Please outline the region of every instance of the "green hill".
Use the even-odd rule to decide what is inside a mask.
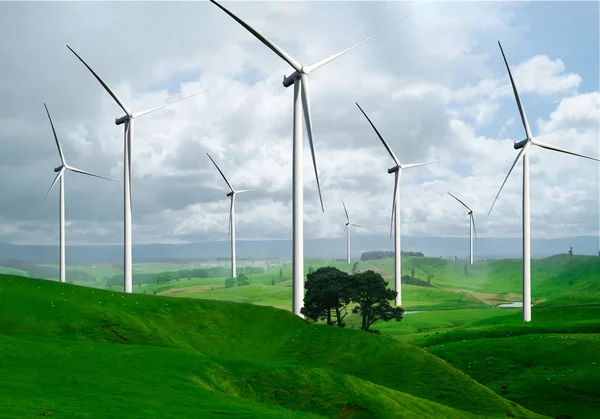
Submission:
[[[119,293],[0,274],[0,415],[4,417],[52,416],[57,417],[219,417],[226,416],[259,417],[319,417],[372,418],[425,417],[437,418],[500,417],[541,417],[501,397],[442,360],[417,347],[388,338],[357,331],[311,325],[285,311],[246,304]]]

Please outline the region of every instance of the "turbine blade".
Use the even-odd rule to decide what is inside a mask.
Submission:
[[[395,218],[395,207],[397,203],[396,200],[397,193],[399,180],[398,171],[396,171],[395,174],[395,182],[393,198],[392,214],[391,218],[390,237],[391,238],[392,237],[393,227],[395,222],[398,222]]]
[[[63,174],[64,172],[64,168],[62,168],[57,174],[48,191],[43,200],[42,205],[44,204],[49,194],[58,180]]]
[[[408,164],[402,165],[403,170],[404,169],[408,168],[412,168],[421,166],[433,164],[441,162],[442,161],[434,161],[430,162],[422,163]]]
[[[128,161],[129,183],[129,190],[130,208],[131,213],[132,211],[132,166],[131,161],[132,163],[131,146],[131,141],[128,140],[128,134],[126,134],[126,138],[128,151]],[[128,130],[132,129],[131,128],[128,122],[127,125],[127,130]]]
[[[87,63],[69,46],[67,44],[67,47],[88,69],[109,94],[127,115],[131,117],[132,113],[126,106],[113,91]]]
[[[347,229],[348,229],[348,225],[346,225],[345,228],[340,236],[341,237],[345,234]]]
[[[232,224],[232,212],[231,210],[233,206],[233,201],[234,197],[232,194],[231,200],[229,216],[228,231],[228,236],[231,236]]]
[[[347,210],[343,201],[342,202],[344,209],[346,217],[348,222],[350,222],[349,217]]]
[[[448,192],[448,194],[454,198],[459,202],[466,208],[470,211],[472,211],[468,206],[454,195],[452,193]]]
[[[520,151],[517,156],[506,177],[500,188],[500,189],[494,200],[492,205],[488,213],[488,215],[490,214],[494,206],[497,199],[498,199],[499,195],[512,171],[522,156],[526,153],[529,148],[531,143],[529,141]]]
[[[63,166],[67,164],[66,163],[62,149],[58,138],[48,109],[46,105],[46,103],[44,103],[45,108],[50,122],[54,137],[57,145],[61,160]]]
[[[474,215],[472,213],[471,215],[471,220],[473,227],[475,239],[477,240],[477,235],[475,225],[474,219]]]
[[[235,20],[252,34],[281,58],[291,65],[294,69],[300,72],[302,67],[302,65],[295,60],[280,48],[272,41],[258,32],[245,22],[227,9],[214,0],[209,0],[214,4],[226,13]]]
[[[303,107],[304,117],[307,130],[312,159],[316,178],[317,186],[322,210],[324,213],[324,208],[320,186],[317,167],[316,158],[314,150],[313,136],[312,129],[312,123],[310,105],[310,101],[308,81],[308,77],[306,74],[302,74],[300,79],[301,89],[301,96]]]
[[[507,69],[512,87],[513,92],[515,97],[520,114],[524,128],[526,133],[527,139],[531,139],[532,137],[530,129],[526,115],[519,95],[511,72],[508,63],[501,45],[499,41],[498,42],[499,46]]]
[[[366,228],[362,226],[357,224],[351,223],[350,224],[350,225],[361,228]]]
[[[373,35],[354,45],[340,52],[329,57],[316,62],[306,67],[305,70],[307,73],[315,70],[323,66],[333,60],[343,55],[353,49],[382,33],[384,31],[379,31]]]
[[[255,188],[251,189],[241,190],[236,190],[235,192],[236,194],[252,191],[258,190],[261,188]]]
[[[117,182],[117,180],[116,180],[98,175],[70,166],[66,166],[67,170],[71,170],[71,171],[87,175],[103,179],[115,182]]]
[[[374,130],[388,152],[393,159],[396,164],[396,165],[400,166],[400,162],[387,143],[374,125],[366,114],[359,105],[355,102],[357,106],[366,118]]]
[[[138,118],[169,106],[190,98],[206,91],[207,90],[203,90],[176,100],[158,107],[153,108],[139,112],[134,113],[133,116],[134,118]]]
[[[597,161],[600,161],[599,159],[594,158],[568,151],[552,145],[538,141],[537,139],[532,139],[531,141],[533,144],[543,148],[559,152],[576,156],[580,157]]]
[[[208,153],[206,153],[209,158],[213,163],[225,181],[229,187],[232,192],[234,192],[234,190],[233,188],[221,170],[216,163]]]

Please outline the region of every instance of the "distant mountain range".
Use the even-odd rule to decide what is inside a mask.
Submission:
[[[211,260],[230,257],[230,241],[181,244],[150,244],[133,246],[133,262],[185,262]],[[452,237],[402,237],[402,250],[423,252],[425,256],[450,258],[457,257],[466,258],[468,254],[468,239]],[[600,247],[598,236],[578,236],[552,239],[532,239],[531,250],[532,257],[538,258],[560,253],[567,253],[571,245],[575,254],[598,255]],[[237,258],[262,260],[277,259],[285,261],[291,260],[291,240],[237,240]],[[114,245],[89,245],[85,246],[67,246],[67,263],[85,264],[90,263],[112,263],[122,260],[122,246]],[[36,263],[56,263],[58,256],[58,246],[38,245],[19,245],[0,243],[0,259],[11,258]],[[474,241],[475,258],[519,258],[522,251],[521,238],[481,238]],[[346,257],[345,239],[305,239],[305,257],[333,259]],[[388,236],[353,236],[352,241],[352,259],[359,259],[362,252],[376,250],[393,250],[393,242]]]

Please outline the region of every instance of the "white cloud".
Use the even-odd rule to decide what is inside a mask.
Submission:
[[[38,8],[6,3],[0,5],[0,19],[19,41],[0,41],[0,55],[8,57],[6,72],[14,83],[0,87],[0,93],[12,106],[0,105],[0,173],[11,173],[10,182],[0,187],[5,203],[0,215],[0,231],[7,241],[55,243],[58,199],[53,193],[44,209],[38,206],[51,181],[58,156],[41,103],[47,99],[68,160],[85,170],[122,179],[123,127],[113,124],[121,110],[63,44],[69,41],[132,109],[142,111],[206,88],[206,93],[136,120],[133,148],[133,243],[227,239],[228,202],[225,183],[205,154],[210,152],[235,188],[261,188],[236,200],[237,228],[239,238],[288,238],[291,232],[292,89],[281,86],[282,76],[292,69],[221,11],[209,4],[118,3],[127,10],[131,32],[125,44],[114,29],[120,21],[100,19],[114,12],[115,4],[46,4]],[[406,170],[401,180],[402,230],[407,235],[465,235],[465,210],[446,193],[450,190],[474,208],[479,236],[520,236],[521,167],[516,167],[490,217],[486,214],[515,156],[511,125],[521,124],[501,57],[493,38],[507,39],[505,50],[520,47],[516,41],[525,29],[513,23],[517,3],[382,3],[374,4],[319,2],[294,4],[239,2],[229,6],[306,65],[342,49],[389,24],[390,30],[310,75],[311,98],[316,153],[326,213],[321,213],[307,139],[304,135],[305,237],[338,237],[344,226],[343,199],[353,221],[366,227],[352,234],[389,234],[393,177],[386,172],[393,162],[354,102],[358,101],[404,164],[443,158],[440,164]],[[546,237],[598,233],[598,164],[536,148],[531,156],[533,236]],[[537,120],[539,139],[574,151],[598,156],[598,92],[577,94],[582,78],[559,58],[538,55],[511,64],[521,93],[561,98],[552,114],[527,107],[530,121]],[[122,242],[122,185],[69,176],[67,194],[68,243]],[[21,28],[9,24],[19,16],[28,16],[27,25]],[[393,24],[409,13],[410,18],[398,25]]]

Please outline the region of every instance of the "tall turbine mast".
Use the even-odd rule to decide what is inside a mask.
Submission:
[[[131,230],[132,205],[131,200],[132,191],[131,178],[131,145],[133,140],[134,124],[135,119],[172,105],[181,101],[192,97],[203,92],[201,91],[166,104],[139,112],[132,112],[116,94],[100,77],[72,48],[67,45],[67,47],[86,67],[125,113],[125,115],[115,120],[116,125],[124,125],[124,221],[124,290],[127,294],[132,292],[132,253]]]
[[[519,95],[504,52],[499,41],[498,42],[509,77],[514,95],[524,128],[526,136],[524,140],[514,144],[514,148],[520,150],[497,194],[488,213],[490,214],[507,180],[517,163],[522,157],[523,163],[523,188],[522,203],[523,231],[522,235],[523,245],[523,322],[531,322],[531,280],[530,257],[530,208],[529,161],[528,150],[533,145],[543,148],[584,158],[592,160],[599,161],[598,159],[571,152],[540,141],[536,139],[532,136],[529,124]]]
[[[307,66],[301,64],[281,49],[272,41],[260,33],[216,1],[209,0],[236,21],[293,68],[294,72],[289,76],[283,76],[283,87],[294,86],[293,114],[293,240],[292,277],[292,312],[299,317],[304,317],[300,311],[304,304],[304,263],[303,240],[303,170],[302,119],[303,113],[306,126],[313,164],[322,211],[324,210],[314,151],[308,80],[308,75],[313,71],[332,61],[377,35],[378,33],[336,54]]]
[[[357,106],[369,123],[394,161],[395,166],[387,170],[389,174],[394,173],[395,177],[390,234],[391,238],[393,228],[395,227],[394,231],[395,257],[395,290],[397,294],[395,301],[395,306],[400,306],[402,301],[401,296],[401,238],[400,203],[400,180],[403,169],[417,167],[437,163],[438,161],[424,163],[406,164],[401,164],[391,148],[360,106],[356,103]]]
[[[460,203],[466,208],[468,209],[469,221],[469,238],[470,248],[469,246],[470,252],[470,263],[472,266],[473,262],[473,233],[475,233],[475,238],[477,238],[475,227],[473,212],[473,210],[468,207],[464,202],[459,199],[454,195],[452,193],[448,192],[448,194],[458,201]]]
[[[231,198],[229,222],[229,233],[231,237],[231,261],[232,277],[235,278],[237,270],[236,269],[236,264],[235,221],[235,195],[241,193],[255,190],[257,189],[235,190],[216,163],[208,153],[206,153],[209,158],[217,169],[225,181],[228,186],[230,190],[226,196]]]
[[[54,170],[57,174],[47,193],[44,198],[43,203],[44,203],[57,181],[60,179],[59,199],[59,277],[60,282],[66,282],[65,244],[65,216],[64,193],[64,174],[66,170],[112,181],[114,180],[87,172],[69,165],[67,163],[51,117],[48,108],[44,102],[45,108],[52,130],[55,141],[57,146],[61,161],[61,165],[55,168]]]

